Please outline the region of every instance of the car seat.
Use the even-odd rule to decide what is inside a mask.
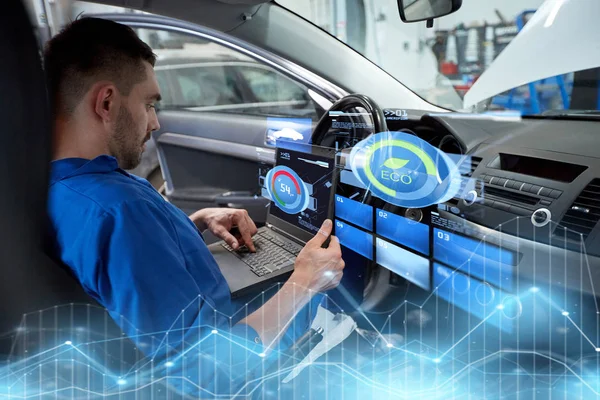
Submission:
[[[2,124],[0,154],[0,181],[5,192],[0,197],[0,321],[0,358],[15,357],[32,354],[66,339],[75,340],[83,335],[89,339],[93,333],[120,338],[116,357],[111,357],[113,367],[122,368],[121,362],[131,363],[141,357],[130,341],[124,345],[121,331],[102,308],[90,298],[69,271],[47,255],[44,238],[47,218],[46,206],[51,148],[51,109],[47,96],[40,49],[25,7],[21,0],[5,0],[0,18],[0,48],[3,52],[0,68],[0,117]],[[107,345],[105,355],[112,350]]]

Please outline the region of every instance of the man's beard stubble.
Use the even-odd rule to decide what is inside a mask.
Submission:
[[[143,142],[140,142],[136,134],[136,126],[132,115],[125,106],[121,106],[119,112],[114,132],[109,145],[111,153],[117,160],[120,168],[127,170],[133,169],[140,164],[142,156],[142,150]]]

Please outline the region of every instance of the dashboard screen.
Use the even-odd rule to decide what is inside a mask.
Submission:
[[[433,243],[434,255],[435,260],[492,284],[499,288],[512,291],[513,287],[513,269],[516,264],[517,258],[515,253],[506,249],[481,241],[434,227]]]
[[[377,209],[376,220],[376,233],[381,236],[396,242],[425,255],[429,255],[430,240],[429,239],[430,234],[428,225],[393,213],[382,209]]]
[[[334,139],[335,143],[326,143],[326,145],[340,149],[350,148],[358,143],[362,139],[374,133],[374,127],[371,114],[359,107],[348,111],[329,111],[330,129],[328,133],[329,137]]]
[[[369,231],[373,231],[373,207],[369,205],[346,197],[336,193],[335,214],[336,217],[349,221],[360,227]]]
[[[384,240],[380,238],[376,238],[376,247],[377,251],[376,262],[380,265],[401,276],[410,282],[426,290],[430,290],[430,263],[428,259],[411,252]]]
[[[588,168],[585,166],[545,159],[502,153],[488,166],[491,168],[500,169],[504,171],[512,172],[541,178],[569,183],[573,181]]]
[[[333,152],[331,158],[313,149],[311,153],[311,146],[306,146],[306,152],[296,150],[300,147],[296,145],[294,150],[278,148],[276,162],[275,173],[266,178],[271,200],[270,214],[312,234],[316,233],[329,214],[333,182],[333,175],[335,160]]]
[[[351,225],[336,219],[335,224],[335,233],[341,245],[346,247],[361,255],[369,260],[373,260],[373,235],[369,233],[356,228]]]
[[[267,130],[265,143],[269,146],[283,148],[288,147],[289,144],[309,144],[312,131],[312,120],[309,118],[290,118],[268,117],[267,120]]]

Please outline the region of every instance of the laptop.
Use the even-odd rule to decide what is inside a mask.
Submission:
[[[276,282],[285,280],[293,271],[296,257],[304,246],[318,231],[325,219],[332,218],[334,192],[336,183],[335,170],[335,149],[324,148],[307,145],[296,145],[289,148],[276,148],[276,167],[260,180],[263,195],[271,200],[265,226],[260,228],[253,239],[257,252],[251,253],[244,245],[236,251],[223,241],[211,244],[209,248],[217,262],[234,298],[262,290]]]

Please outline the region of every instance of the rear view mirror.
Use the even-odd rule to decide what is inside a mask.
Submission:
[[[425,20],[429,21],[452,13],[458,10],[462,4],[462,0],[398,0],[398,3],[401,20],[404,22],[416,22]]]

